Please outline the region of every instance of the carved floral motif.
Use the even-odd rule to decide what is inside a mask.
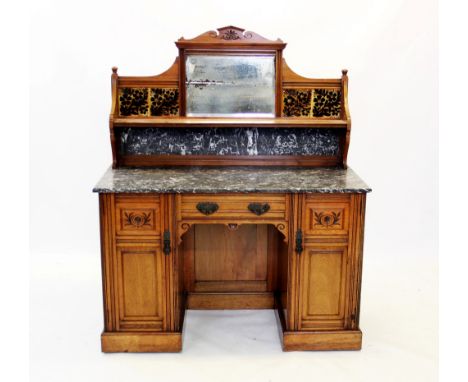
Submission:
[[[248,39],[252,38],[252,33],[250,32],[244,32],[244,29],[232,26],[227,26],[229,27],[225,27],[217,29],[219,33],[219,38],[221,39],[230,41],[235,40]]]
[[[240,39],[240,36],[234,30],[230,29],[229,29],[221,35],[221,38],[225,40],[236,40]]]
[[[131,213],[125,212],[124,215],[125,215],[125,219],[124,224],[133,226],[137,228],[140,228],[144,226],[151,226],[151,217],[152,213],[151,212],[147,213],[143,212],[139,213],[129,212]]]
[[[332,227],[340,224],[341,216],[341,212],[329,211],[331,212],[314,212],[314,215],[315,225],[322,226],[326,228]]]

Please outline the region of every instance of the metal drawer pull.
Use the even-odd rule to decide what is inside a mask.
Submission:
[[[247,206],[250,211],[258,216],[259,216],[269,211],[270,209],[270,205],[267,203],[251,203]]]
[[[219,209],[219,205],[217,203],[209,202],[199,202],[196,207],[198,211],[205,215],[210,215],[214,213]]]

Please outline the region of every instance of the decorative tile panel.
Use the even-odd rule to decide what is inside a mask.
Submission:
[[[179,92],[177,88],[151,88],[150,91],[151,95],[150,100],[150,116],[175,116],[179,115]]]
[[[119,88],[119,113],[121,116],[148,115],[148,88]]]
[[[283,89],[283,115],[286,117],[309,117],[311,110],[311,101],[312,89]]]
[[[313,104],[313,117],[340,117],[341,107],[341,90],[314,89]]]
[[[175,116],[179,115],[179,93],[178,88],[119,88],[119,114],[122,116]]]
[[[338,89],[283,89],[283,117],[320,118],[340,118],[341,108],[341,91]]]

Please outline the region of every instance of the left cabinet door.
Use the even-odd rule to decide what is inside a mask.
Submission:
[[[103,278],[105,313],[105,331],[109,332],[146,331],[166,331],[168,326],[166,273],[170,256],[163,255],[162,246],[162,233],[165,227],[164,212],[164,197],[157,194],[100,194],[101,222],[101,233],[103,268]]]
[[[117,290],[116,300],[119,330],[128,331],[164,331],[165,311],[164,262],[164,257],[161,248],[134,244],[118,245],[116,252]]]

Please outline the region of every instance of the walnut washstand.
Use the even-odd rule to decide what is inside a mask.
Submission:
[[[348,79],[345,69],[340,79],[311,79],[299,76],[290,70],[281,55],[286,44],[279,40],[273,41],[235,27],[224,27],[189,40],[181,38],[176,43],[180,53],[172,67],[161,75],[146,77],[121,77],[113,67],[110,125],[113,164],[93,190],[99,193],[104,314],[104,331],[101,337],[103,352],[181,352],[184,316],[187,309],[275,309],[284,350],[356,350],[361,348],[362,339],[359,318],[366,194],[372,190],[346,165],[351,128],[347,99]]]

